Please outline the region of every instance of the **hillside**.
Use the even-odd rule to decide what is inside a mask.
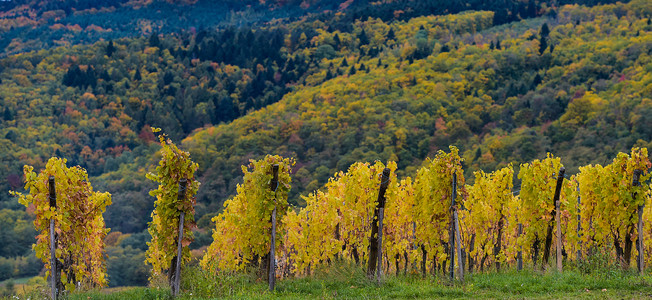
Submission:
[[[409,174],[428,156],[450,144],[458,145],[464,154],[467,172],[480,169],[490,171],[510,163],[523,163],[551,152],[563,158],[570,172],[576,172],[579,165],[605,161],[617,151],[625,151],[634,145],[650,146],[650,63],[648,59],[652,38],[648,19],[639,17],[649,12],[651,5],[635,1],[627,5],[588,8],[575,6],[562,7],[555,18],[543,18],[497,27],[491,27],[492,12],[477,12],[441,17],[425,17],[389,24],[376,20],[358,23],[357,33],[339,35],[340,40],[350,42],[332,55],[319,61],[321,71],[307,76],[305,85],[284,97],[281,101],[227,124],[201,129],[183,141],[200,164],[206,184],[202,188],[206,196],[234,190],[233,169],[250,158],[269,153],[297,157],[296,184],[298,193],[319,188],[332,173],[346,168],[354,161],[397,160],[400,174]],[[322,31],[308,50],[319,55],[334,47],[333,34]],[[359,37],[363,31],[370,37],[369,44],[361,43]]]
[[[222,0],[218,1],[204,0],[120,0],[116,1],[96,0],[15,0],[0,2],[0,33],[4,34],[0,42],[0,57],[31,51],[63,46],[68,47],[81,44],[91,44],[98,41],[149,35],[153,33],[175,34],[184,33],[195,34],[203,29],[224,28],[231,26],[242,27],[257,27],[289,22],[307,18],[327,23],[333,30],[350,31],[355,20],[365,20],[370,17],[379,18],[386,22],[394,20],[407,20],[419,16],[452,14],[467,10],[486,10],[496,12],[494,23],[501,24],[534,17],[555,3],[563,4],[574,3],[592,5],[617,2],[613,0],[539,1],[505,0],[501,1],[454,1],[432,0],[422,1],[402,0],[380,1],[356,0]]]
[[[210,1],[206,0],[126,0],[113,1],[91,0],[68,0],[62,1],[44,0],[0,1],[0,32],[4,33],[0,46],[2,56],[29,51],[55,47],[94,43],[98,41],[162,33],[196,32],[202,29],[220,26],[252,26],[261,25],[276,19],[297,18],[309,13],[319,13],[326,10],[337,10],[342,1],[281,1],[233,0]]]
[[[532,7],[518,0],[491,7],[469,6],[470,10],[452,6],[445,12],[433,1],[388,1],[378,4],[354,1],[354,5],[334,8],[316,0],[307,6],[297,1],[233,6],[229,11],[241,11],[236,19],[195,19],[206,27],[174,24],[166,16],[181,11],[200,14],[207,2],[183,3],[157,1],[113,3],[95,2],[82,13],[72,10],[57,20],[37,17],[54,10],[53,6],[25,4],[38,9],[22,12],[43,24],[5,27],[6,34],[20,36],[15,48],[4,46],[7,57],[0,60],[0,130],[0,188],[19,190],[24,163],[40,168],[50,156],[61,156],[87,169],[97,190],[112,192],[114,204],[107,209],[106,222],[114,233],[109,249],[109,272],[124,272],[136,263],[140,266],[153,199],[146,193],[155,186],[143,176],[156,164],[158,146],[150,127],[160,127],[187,150],[200,166],[200,188],[197,207],[199,228],[194,250],[210,243],[209,222],[242,179],[241,165],[269,153],[296,158],[290,202],[302,206],[301,196],[319,188],[335,173],[358,161],[397,160],[399,176],[412,175],[425,159],[450,144],[458,146],[464,156],[465,172],[491,171],[508,164],[526,162],[550,152],[561,157],[571,174],[581,165],[606,162],[619,151],[627,152],[633,146],[652,147],[652,61],[652,5],[643,0],[589,7],[577,5],[554,7],[543,1]],[[6,192],[0,195],[1,220],[4,236],[18,241],[0,248],[0,267],[21,264],[22,275],[33,274],[40,264],[29,254],[31,217]],[[114,29],[98,35],[66,28],[79,24],[94,26],[87,20],[102,21],[106,18]],[[131,268],[129,275],[111,285],[143,284],[145,268]],[[167,21],[147,30],[129,31],[142,15]],[[22,8],[16,3],[2,3],[4,13],[16,13]],[[69,47],[56,47],[59,33]],[[7,24],[30,18],[2,18]],[[303,17],[268,22],[275,17]]]

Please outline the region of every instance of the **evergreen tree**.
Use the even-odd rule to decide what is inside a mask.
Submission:
[[[333,78],[333,74],[332,74],[330,69],[328,69],[326,75],[325,80],[329,80]]]
[[[348,75],[354,75],[356,73],[356,69],[354,65],[352,65],[351,68],[350,68],[348,73],[350,74]]]
[[[395,38],[395,31],[394,33],[393,28],[390,28],[387,35],[387,40],[394,40]]]
[[[67,86],[73,86],[77,87],[81,85],[80,84],[79,78],[82,77],[82,73],[78,65],[72,65],[64,75],[62,79],[62,84],[66,85]]]
[[[540,55],[542,55],[547,47],[547,41],[545,37],[541,36],[540,40],[540,44],[539,51]]]
[[[10,121],[14,119],[13,114],[9,108],[10,107],[5,107],[3,118],[6,121]]]
[[[108,57],[112,57],[112,55],[115,51],[116,50],[115,48],[112,40],[110,40],[106,48],[106,53]]]
[[[89,86],[93,88],[95,88],[97,84],[97,79],[94,68],[89,66],[86,72],[86,76],[84,76],[85,80],[84,86]]]
[[[358,38],[360,42],[359,46],[369,44],[369,40],[367,35],[364,29],[362,29],[362,30],[358,36]]]
[[[549,36],[550,30],[548,25],[546,24],[548,23],[544,23],[541,28],[540,32],[540,36],[546,38]]]
[[[137,68],[133,79],[136,81],[138,81],[142,80],[142,76],[139,69]]]
[[[158,47],[160,46],[160,42],[157,31],[155,32],[150,35],[149,42],[148,42],[151,47]]]
[[[542,83],[542,79],[540,75],[540,74],[537,73],[534,78],[532,84],[531,88],[533,91],[536,87]]]

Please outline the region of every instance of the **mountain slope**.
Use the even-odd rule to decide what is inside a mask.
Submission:
[[[346,169],[353,161],[397,160],[401,174],[411,174],[425,157],[451,144],[459,146],[464,153],[468,173],[480,168],[489,171],[512,162],[519,163],[544,156],[548,150],[563,158],[570,172],[587,163],[603,163],[618,151],[625,151],[634,145],[649,147],[652,136],[649,130],[651,103],[650,53],[652,37],[646,16],[651,6],[640,0],[626,5],[614,5],[591,8],[571,6],[561,8],[556,18],[537,19],[530,22],[483,30],[490,13],[474,13],[443,17],[416,18],[406,23],[385,24],[379,21],[369,21],[358,24],[384,48],[376,57],[344,51],[342,57],[321,60],[322,73],[309,76],[305,82],[315,82],[314,86],[305,86],[286,96],[280,102],[227,124],[202,130],[184,140],[183,144],[199,162],[204,176],[200,202],[208,203],[218,195],[230,195],[238,179],[233,170],[248,159],[271,153],[297,157],[294,192],[305,193],[318,188],[336,171]],[[330,34],[324,32],[318,37],[312,51],[318,52],[330,39]],[[412,58],[424,48],[434,49],[431,55],[419,60]],[[395,33],[398,43],[386,38],[390,27]],[[348,73],[327,81],[328,73]],[[541,38],[544,21],[549,31],[546,38]],[[343,33],[339,40],[356,39]],[[475,33],[467,32],[468,27],[478,29]],[[350,67],[342,67],[344,58]],[[551,46],[542,48],[543,40]],[[495,46],[500,39],[501,49]]]

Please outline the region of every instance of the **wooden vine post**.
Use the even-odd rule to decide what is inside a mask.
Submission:
[[[272,225],[271,232],[271,241],[269,257],[269,273],[268,275],[269,291],[273,291],[275,288],[275,255],[276,233],[276,223],[277,209],[276,203],[272,212],[271,221]],[[270,190],[275,194],[278,187],[278,176],[279,164],[274,164],[272,167],[272,179],[270,182]],[[276,197],[274,197],[274,202],[276,202]]]
[[[555,216],[556,232],[556,258],[557,268],[558,272],[562,272],[562,233],[561,229],[560,208],[560,202],[559,198],[557,198],[555,208],[556,212]]]
[[[581,237],[581,207],[581,200],[579,182],[577,184],[577,235],[579,239],[579,243],[577,251],[577,261],[579,262],[581,259],[581,250],[582,246]]]
[[[565,172],[565,168],[561,167],[558,174],[554,196],[553,198],[554,208],[551,214],[554,218],[556,223],[559,224],[559,202],[560,194]],[[553,220],[548,223],[547,233],[545,241],[545,246],[543,259],[542,268],[546,268],[549,258],[550,254],[550,250],[552,242]],[[560,226],[558,226],[558,234],[559,236],[557,240],[557,254],[558,252],[557,264],[558,270],[561,271],[561,251]]]
[[[517,270],[519,271],[523,269],[522,247],[523,246],[519,246],[519,249],[517,253]],[[523,232],[523,226],[520,222],[518,225],[517,238],[521,238],[520,237]]]
[[[389,178],[391,170],[389,168],[385,168],[382,173],[381,182],[379,190],[378,198],[374,212],[374,217],[372,221],[372,227],[370,239],[370,248],[367,272],[367,276],[370,278],[376,276],[379,283],[381,281],[382,273],[382,237],[383,221],[385,201],[385,193],[389,183]]]
[[[50,220],[50,251],[51,257],[50,264],[51,268],[50,272],[51,286],[51,297],[53,300],[57,299],[58,292],[59,292],[57,288],[59,279],[59,275],[57,266],[56,251],[57,241],[55,229],[55,221],[54,214]],[[49,201],[50,207],[52,207],[56,210],[56,201],[55,176],[49,176]]]
[[[644,261],[644,257],[643,255],[644,251],[643,238],[643,217],[642,219],[643,214],[644,204],[638,206],[638,219],[637,228],[638,234],[637,241],[636,245],[638,253],[637,262],[637,267],[639,274],[643,274]],[[640,186],[640,180],[641,170],[635,170],[633,175],[633,179],[632,186],[635,187]],[[634,200],[636,197],[636,192],[632,196]]]
[[[459,226],[458,214],[456,205],[457,183],[457,175],[454,171],[453,174],[451,200],[451,224],[449,240],[450,264],[450,274],[451,280],[454,280],[455,272],[454,266],[455,262],[455,252],[457,252],[458,262],[459,277],[462,282],[464,278],[463,273],[463,258],[461,254],[461,237],[460,233]]]
[[[174,274],[174,281],[172,285],[171,284],[173,296],[177,296],[179,292],[180,288],[180,284],[181,270],[180,270],[182,258],[182,244],[183,236],[184,222],[185,212],[181,210],[180,214],[179,225],[179,230],[177,250],[176,264]],[[178,200],[182,202],[185,198],[187,185],[187,179],[180,179],[178,193]]]

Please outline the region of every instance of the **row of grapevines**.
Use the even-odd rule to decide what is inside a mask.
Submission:
[[[523,235],[519,237],[517,243],[520,249],[524,249],[524,254],[531,257],[535,264],[542,253],[543,243],[546,237],[548,225],[554,217],[552,213],[555,207],[553,200],[557,179],[557,174],[562,166],[561,159],[548,153],[546,160],[535,160],[530,163],[526,163],[521,165],[518,177],[521,181],[521,185],[519,201],[515,206],[510,229],[514,231],[517,224],[521,224],[526,229]]]
[[[407,271],[410,267],[414,268],[421,258],[416,242],[416,234],[415,219],[412,213],[415,202],[415,192],[413,183],[411,178],[407,177],[399,182],[391,181],[386,194],[387,200],[385,211],[385,220],[383,245],[386,256],[386,260],[394,262],[387,271],[393,271],[398,272],[403,264],[403,270]]]
[[[161,157],[155,173],[146,174],[147,178],[159,184],[157,189],[150,191],[150,195],[156,197],[155,208],[152,214],[152,220],[149,225],[148,230],[152,238],[148,245],[146,262],[152,265],[151,279],[161,276],[164,269],[171,269],[177,255],[177,251],[179,231],[179,224],[181,212],[185,213],[183,228],[183,241],[182,262],[188,262],[191,258],[190,252],[187,246],[194,240],[192,229],[196,227],[194,215],[195,196],[200,184],[193,175],[199,166],[191,160],[188,152],[180,150],[174,143],[163,134],[160,134],[159,139],[161,147],[160,153]],[[186,193],[184,198],[178,200],[179,186],[181,179],[187,179]],[[157,132],[158,128],[153,130]]]
[[[325,185],[325,192],[317,191],[304,198],[307,204],[305,208],[296,213],[292,211],[289,215],[290,225],[288,229],[288,242],[287,246],[288,260],[294,265],[293,272],[298,273],[308,272],[307,270],[332,261],[337,258],[357,261],[366,261],[368,255],[369,237],[373,213],[378,195],[379,176],[386,167],[381,163],[376,161],[373,165],[368,163],[356,163],[351,166],[346,173],[340,172]],[[389,163],[387,167],[392,171],[396,170],[396,163]],[[396,176],[393,172],[390,176],[390,182],[395,182]],[[388,187],[388,191],[392,191],[395,186]]]
[[[471,258],[470,262],[479,262],[478,267],[482,270],[486,264],[494,264],[498,265],[507,261],[506,249],[514,247],[507,242],[513,242],[513,239],[508,239],[507,227],[506,223],[509,210],[514,198],[512,193],[513,183],[513,170],[512,165],[488,174],[482,171],[474,172],[476,182],[471,186],[467,186],[468,197],[464,202],[466,210],[462,211],[461,217],[464,221],[464,228],[463,233],[468,237],[466,245]]]
[[[423,269],[432,258],[431,270],[442,266],[448,258],[448,241],[452,209],[461,209],[462,240],[470,265],[477,264],[481,269],[494,264],[514,262],[517,251],[522,251],[535,262],[540,259],[548,228],[553,223],[554,195],[561,159],[548,154],[548,158],[521,165],[519,176],[521,180],[520,196],[512,196],[514,169],[510,166],[489,174],[476,172],[474,185],[465,187],[460,158],[456,147],[451,147],[449,153],[440,151],[434,159],[428,159],[414,181],[408,177],[398,182],[395,174],[396,164],[390,161],[387,166],[393,171],[386,194],[383,254],[385,271],[415,269],[420,262]],[[369,236],[383,163],[354,163],[346,173],[338,172],[322,189],[303,197],[307,204],[306,208],[290,210],[284,220],[284,235],[279,257],[291,265],[294,274],[309,273],[310,268],[325,265],[337,259],[366,262],[369,243]],[[644,171],[641,181],[647,180],[650,163],[645,149],[633,149],[631,156],[621,153],[608,167],[594,166],[582,167],[580,173],[563,182],[560,197],[560,210],[563,248],[574,259],[575,251],[605,246],[613,237],[623,250],[627,245],[618,236],[629,236],[629,241],[633,241],[635,209],[651,197],[649,185],[631,187],[632,170],[639,169]],[[216,218],[215,241],[202,262],[203,266],[212,270],[223,269],[235,270],[243,267],[245,263],[268,252],[268,227],[264,221],[249,228],[248,211],[263,199],[260,195],[268,192],[269,162],[265,167],[257,167],[266,177],[255,184],[246,179],[244,185],[238,187],[238,195],[225,204],[226,210]],[[453,174],[457,174],[459,208],[451,208]],[[259,214],[257,220],[268,220],[269,214]],[[523,226],[522,234],[517,233],[519,224]],[[245,178],[249,178],[249,171],[245,168]],[[647,234],[652,236],[652,228]]]
[[[338,199],[330,195],[320,191],[316,191],[302,198],[306,201],[306,208],[298,212],[291,210],[287,216],[287,231],[285,253],[288,257],[291,253],[294,267],[292,271],[295,273],[300,273],[304,272],[311,266],[317,266],[321,262],[332,261],[336,259],[336,255],[341,252],[342,247],[344,244],[338,235],[340,214],[339,210],[334,208],[338,207]]]
[[[646,204],[644,208],[643,219],[644,228],[643,233],[643,237],[644,245],[643,249],[645,254],[645,261],[649,264],[652,260],[652,198],[652,183],[647,186],[647,191],[645,194],[645,202]]]
[[[61,274],[61,281],[65,289],[72,291],[79,284],[85,287],[101,287],[107,285],[106,270],[104,264],[104,239],[109,230],[105,228],[105,223],[102,215],[107,206],[111,204],[111,194],[95,192],[89,182],[87,172],[79,166],[68,168],[65,159],[51,158],[43,169],[38,174],[33,171],[33,166],[24,166],[25,189],[29,191],[28,195],[12,192],[17,196],[20,203],[26,206],[33,206],[36,217],[34,225],[39,233],[34,249],[37,255],[44,263],[47,271],[46,275],[50,275],[52,268],[50,261],[50,219],[55,218],[55,230],[58,241],[56,251],[57,264]],[[56,208],[50,206],[48,180],[50,176],[54,176],[57,196]]]
[[[649,185],[633,186],[632,182],[635,169],[643,172],[640,178],[641,183],[647,181],[650,177],[648,170],[652,164],[648,158],[647,149],[633,148],[630,156],[620,152],[612,163],[604,167],[599,165],[589,165],[580,168],[580,173],[576,176],[579,186],[581,229],[578,235],[576,248],[593,249],[593,250],[612,245],[615,249],[617,260],[628,264],[633,250],[632,244],[636,239],[636,224],[638,220],[638,206],[646,204],[646,199],[650,189]],[[577,216],[576,209],[569,212]]]
[[[465,181],[461,164],[462,160],[456,147],[450,146],[450,154],[440,150],[434,159],[427,159],[424,167],[418,170],[414,185],[415,197],[412,212],[415,223],[416,238],[415,242],[421,245],[424,258],[428,253],[436,265],[442,265],[448,258],[448,247],[454,245],[448,245],[451,216],[451,202],[453,173],[457,174],[457,197],[460,201],[466,197]]]
[[[306,273],[309,268],[326,264],[338,258],[362,263],[367,260],[372,217],[378,195],[381,172],[386,166],[379,162],[372,163],[354,163],[346,173],[340,171],[326,184],[323,191],[317,191],[304,198],[308,206],[298,212],[291,212],[288,216],[287,260],[294,265],[294,273]],[[398,271],[403,265],[403,271],[424,261],[417,246],[422,245],[424,250],[437,255],[437,263],[441,264],[448,257],[444,245],[448,232],[447,227],[450,222],[450,196],[452,192],[452,172],[458,173],[459,195],[463,196],[465,192],[460,158],[456,148],[452,147],[450,153],[441,152],[421,170],[414,184],[409,177],[399,182],[395,174],[396,162],[388,162],[387,167],[391,169],[390,182],[386,192],[386,200],[383,239],[383,254],[386,271]],[[436,239],[428,235],[434,224],[439,231]],[[430,201],[418,201],[426,195]]]
[[[290,171],[295,162],[291,159],[268,155],[260,161],[251,160],[249,167],[243,166],[242,170],[244,174],[243,183],[237,186],[237,195],[224,203],[224,211],[211,220],[217,224],[213,234],[214,240],[207,250],[200,263],[203,268],[211,272],[216,272],[220,270],[240,270],[246,267],[251,262],[256,263],[258,259],[264,256],[270,252],[271,236],[271,217],[273,209],[277,207],[277,240],[282,241],[275,246],[279,248],[283,245],[286,222],[286,215],[289,209],[287,198],[291,185]],[[274,164],[279,164],[278,175],[278,187],[274,193],[270,188],[270,184],[272,177],[272,168]]]

